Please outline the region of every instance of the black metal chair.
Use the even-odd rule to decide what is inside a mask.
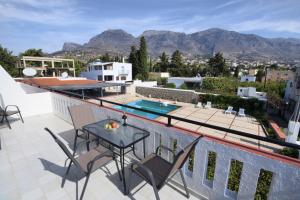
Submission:
[[[14,105],[8,105],[3,109],[0,105],[0,116],[2,116],[1,123],[5,120],[9,128],[11,129],[10,123],[9,122],[8,117],[12,115],[18,114],[23,124],[24,122],[24,121],[22,117],[21,112],[18,106]],[[17,110],[11,110],[7,109],[10,107],[13,107]]]
[[[176,155],[175,155],[174,151],[167,147],[161,146],[157,147],[156,152],[148,156],[140,162],[136,162],[131,164],[130,168],[132,173],[136,173],[138,175],[147,182],[152,185],[155,195],[156,199],[159,200],[158,192],[165,184],[169,180],[178,172],[180,172],[181,177],[186,193],[186,197],[189,198],[189,193],[187,187],[182,170],[184,164],[202,136],[200,136],[195,140],[183,149]],[[174,159],[172,163],[164,159],[158,154],[160,149],[166,150],[172,153]],[[129,193],[130,181],[129,182],[127,194]],[[129,178],[131,179],[132,174]]]
[[[83,154],[75,156],[76,148],[73,153],[72,155],[70,152],[63,142],[52,132],[47,128],[44,129],[48,132],[49,132],[55,141],[60,147],[64,152],[70,160],[66,173],[63,178],[61,187],[63,187],[66,179],[67,174],[68,174],[72,164],[73,164],[85,174],[86,178],[84,186],[80,196],[80,200],[82,200],[84,195],[85,190],[91,173],[97,169],[105,165],[111,161],[114,160],[116,164],[120,180],[121,180],[121,176],[116,158],[115,159],[115,154],[110,150],[100,145],[94,149],[92,149]]]

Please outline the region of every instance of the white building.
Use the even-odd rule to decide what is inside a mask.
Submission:
[[[87,71],[81,73],[80,76],[88,79],[102,81],[123,82],[128,81],[132,81],[132,64],[130,63],[110,62],[103,63],[99,61],[89,63],[87,67]]]
[[[178,88],[183,84],[186,83],[199,83],[201,86],[202,82],[202,77],[171,77],[169,78],[168,79],[168,83],[174,83],[177,89]]]
[[[256,76],[252,76],[246,75],[247,76],[242,76],[240,81],[243,82],[255,82],[256,80]]]
[[[268,100],[266,98],[266,93],[264,92],[256,92],[256,88],[254,87],[238,87],[237,95],[243,98],[256,98],[260,100],[264,101]]]

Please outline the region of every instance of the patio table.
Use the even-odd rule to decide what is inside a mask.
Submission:
[[[125,171],[124,168],[124,155],[132,151],[135,156],[140,159],[135,153],[135,144],[141,141],[143,142],[143,153],[145,158],[145,139],[150,135],[149,131],[140,128],[129,124],[124,125],[119,121],[115,119],[107,119],[83,126],[83,131],[89,134],[91,134],[106,142],[113,147],[119,150],[114,152],[120,157],[121,173],[124,189],[124,195],[126,191]],[[105,125],[113,121],[119,123],[119,128],[112,130],[105,129]]]

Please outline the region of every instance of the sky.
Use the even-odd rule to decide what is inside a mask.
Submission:
[[[108,29],[122,29],[135,36],[138,36],[146,30],[166,30],[191,33],[211,28],[219,28],[246,33],[251,33],[266,37],[300,38],[300,0],[147,0],[110,0],[106,1],[90,0],[0,0],[0,44],[4,47],[12,51],[16,55],[30,48],[40,48],[49,53],[60,50],[64,42],[72,42],[83,44],[87,42],[92,37]]]

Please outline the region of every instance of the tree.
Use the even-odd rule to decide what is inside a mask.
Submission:
[[[42,52],[42,49],[38,49],[30,48],[32,49],[28,49],[23,53],[21,53],[21,56],[32,56],[37,57],[41,57],[45,54]]]
[[[18,71],[16,67],[15,66],[17,61],[16,57],[12,55],[12,52],[5,48],[3,48],[0,44],[0,64],[12,77],[16,77],[18,75]]]
[[[182,67],[183,64],[182,59],[182,55],[179,50],[176,50],[172,55],[171,61],[172,67],[173,67],[177,68]]]
[[[164,51],[160,57],[159,55],[160,61],[159,65],[160,67],[160,71],[162,72],[166,72],[168,67],[169,67],[169,59],[166,53]]]
[[[111,62],[112,60],[109,54],[107,53],[106,53],[102,56],[101,57],[101,61],[104,62]]]
[[[144,36],[142,36],[140,40],[140,47],[138,57],[139,63],[139,67],[140,69],[138,70],[141,75],[144,79],[144,80],[148,79],[148,70],[149,72],[148,65],[148,61],[147,63],[148,58],[147,47],[146,41]]]
[[[265,75],[265,73],[263,69],[259,69],[256,74],[256,80],[260,82],[262,82],[262,80]]]
[[[138,70],[139,66],[138,55],[138,51],[137,51],[135,46],[131,46],[131,51],[129,57],[129,63],[133,64],[132,65],[132,74],[133,78],[136,78],[136,76],[139,72],[139,68]]]
[[[210,58],[208,62],[208,66],[209,64],[211,74],[216,77],[217,76],[228,73],[228,71],[225,60],[223,57],[222,53],[218,52],[215,56]]]
[[[236,66],[234,73],[234,77],[237,78],[239,77],[240,66]]]

